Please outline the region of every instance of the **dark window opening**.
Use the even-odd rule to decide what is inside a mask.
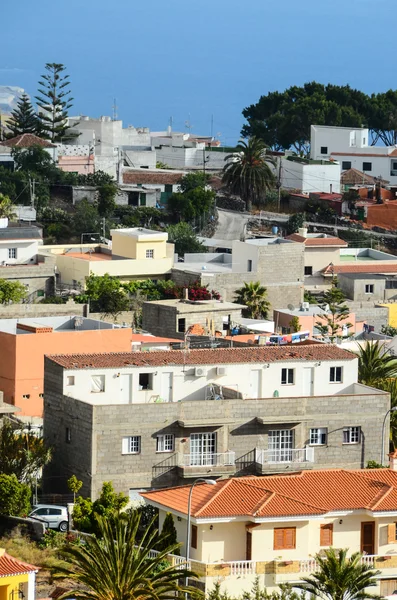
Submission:
[[[350,170],[352,166],[352,165],[351,161],[342,161],[342,171]]]
[[[328,147],[326,147],[322,146],[320,150],[320,153],[323,154],[328,154]]]
[[[362,169],[362,171],[372,171],[372,163],[370,162],[363,162]]]
[[[307,275],[312,275],[313,273],[313,267],[311,266],[305,266],[304,269],[304,274]]]
[[[152,390],[153,388],[153,374],[151,373],[140,373],[139,376],[139,389],[142,390]]]
[[[185,333],[186,327],[186,319],[184,318],[179,318],[178,321],[178,327],[177,331],[180,333]]]

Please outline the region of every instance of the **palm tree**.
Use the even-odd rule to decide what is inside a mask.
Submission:
[[[193,573],[183,568],[177,568],[169,564],[166,557],[180,546],[176,544],[171,545],[156,553],[156,544],[164,538],[152,527],[147,527],[142,539],[138,542],[137,538],[140,516],[135,510],[128,513],[120,513],[111,518],[98,516],[99,535],[86,538],[84,546],[68,545],[60,552],[66,561],[53,576],[57,578],[65,578],[77,584],[60,598],[75,598],[81,600],[152,600],[175,599],[180,592],[187,592],[194,597],[199,596],[197,589],[180,583],[186,577],[194,577]]]
[[[243,310],[244,317],[258,319],[266,319],[270,305],[269,301],[267,299],[267,291],[266,287],[262,286],[259,281],[255,282],[244,283],[244,286],[236,291],[235,302],[246,305],[247,309]]]
[[[255,137],[250,137],[247,142],[240,140],[236,148],[236,152],[225,157],[226,164],[223,169],[223,175],[222,180],[232,194],[239,195],[246,203],[246,207],[248,211],[252,211],[252,204],[253,200],[261,198],[266,191],[272,188],[275,183],[275,176],[270,165],[276,166],[274,158],[270,155],[266,153],[266,147],[263,141]]]
[[[371,594],[366,591],[368,587],[373,587],[377,585],[376,576],[381,573],[372,569],[367,565],[361,563],[361,556],[358,552],[351,555],[351,557],[347,559],[347,549],[342,549],[338,550],[331,548],[325,551],[324,556],[318,555],[316,557],[318,567],[318,571],[314,574],[308,577],[303,577],[299,583],[292,586],[307,593],[312,597],[319,598],[323,600],[363,600],[373,598],[380,598],[380,596]]]
[[[385,345],[377,341],[375,342],[368,342],[365,347],[360,346],[358,354],[359,364],[358,378],[360,383],[367,385],[376,387],[382,381],[397,377],[397,360],[386,352]]]

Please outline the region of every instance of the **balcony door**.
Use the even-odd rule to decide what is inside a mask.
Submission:
[[[210,466],[215,464],[216,442],[216,433],[194,433],[190,435],[190,462],[191,466]]]
[[[371,521],[372,522],[361,522],[361,552],[370,555],[375,555],[375,522]]]
[[[293,439],[293,430],[281,429],[283,430],[270,430],[268,434],[268,462],[273,462],[277,463],[284,462],[292,462],[292,452],[294,440]]]

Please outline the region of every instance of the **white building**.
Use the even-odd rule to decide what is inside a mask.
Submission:
[[[6,226],[7,219],[0,219],[0,265],[20,265],[35,264],[37,261],[38,248],[43,244],[42,235],[42,230],[35,226],[24,225],[20,226],[15,223]],[[4,221],[5,226],[2,227],[1,221]]]
[[[281,184],[283,188],[296,190],[300,190],[304,193],[318,192],[335,193],[340,193],[340,178],[341,170],[339,162],[327,160],[326,157],[314,160],[302,158],[295,156],[286,156],[281,158]]]
[[[334,160],[340,162],[342,172],[353,168],[375,177],[381,177],[393,185],[397,184],[397,146],[373,146],[369,145],[369,130],[365,128],[354,128],[311,125],[311,160]]]
[[[202,170],[205,168],[213,170],[221,170],[225,163],[225,157],[231,153],[230,149],[221,147],[210,137],[193,135],[188,133],[165,131],[167,132],[155,132],[151,133],[151,144],[155,147],[157,159],[171,168],[188,168]]]

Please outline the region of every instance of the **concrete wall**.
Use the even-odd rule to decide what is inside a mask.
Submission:
[[[312,272],[313,276],[323,276],[320,272],[332,262],[335,266],[340,264],[340,248],[330,247],[315,247],[305,246],[304,259],[305,263],[305,267],[312,267]]]
[[[316,160],[328,158],[331,152],[339,151],[354,152],[369,152],[373,154],[378,153],[382,154],[386,151],[384,147],[369,146],[369,129],[363,128],[331,127],[327,126],[311,125],[311,150],[310,154],[311,158]],[[328,152],[324,154],[321,151],[321,147],[326,147]]]
[[[35,239],[31,240],[0,240],[0,264],[8,264],[6,265],[36,263],[36,256],[38,251],[39,241],[40,240]],[[9,255],[9,250],[16,251],[16,257],[12,259]]]
[[[300,190],[304,193],[316,192],[335,193],[340,193],[340,165],[337,161],[333,164],[303,164],[289,160],[282,159],[281,182],[282,186],[288,189]]]
[[[348,298],[357,302],[364,302],[383,301],[387,299],[386,292],[391,292],[390,296],[392,297],[397,294],[397,290],[385,290],[385,279],[378,276],[372,276],[368,273],[365,279],[361,278],[356,279],[348,276],[345,277],[343,273],[338,274],[338,285]],[[369,293],[365,291],[367,285],[373,285],[373,292]]]
[[[364,302],[359,302],[347,301],[347,304],[350,310],[355,313],[357,321],[363,321],[368,325],[373,326],[375,332],[380,332],[383,325],[387,325],[389,320],[389,308],[382,306],[370,301]]]
[[[40,290],[49,295],[53,294],[55,275],[55,258],[50,257],[46,257],[44,262],[34,264],[0,266],[0,279],[13,280],[18,281],[26,286],[28,295],[35,294]]]
[[[69,300],[66,304],[50,304],[30,303],[22,304],[0,305],[0,319],[26,318],[30,318],[52,316],[86,316],[87,308],[87,304],[76,304],[73,300]],[[96,318],[93,314],[91,318]]]
[[[131,489],[163,486],[184,482],[182,472],[177,469],[174,454],[156,452],[156,435],[172,432],[175,436],[175,453],[190,454],[189,436],[192,432],[213,431],[217,434],[217,452],[236,451],[236,472],[252,472],[254,447],[267,449],[269,429],[293,429],[295,433],[295,447],[300,448],[307,444],[310,427],[328,427],[328,445],[314,448],[314,469],[343,467],[355,469],[364,467],[368,460],[379,460],[381,434],[383,419],[390,405],[389,395],[385,394],[362,393],[356,396],[343,396],[241,400],[230,400],[142,404],[138,405],[94,406],[62,395],[63,369],[47,360],[45,383],[44,440],[55,448],[50,472],[57,474],[52,490],[65,488],[67,477],[74,473],[85,483],[81,493],[96,498],[103,482],[111,480],[116,490],[126,493]],[[131,435],[141,435],[141,450],[139,454],[122,454],[122,437]],[[362,426],[361,444],[344,445],[342,429],[346,426]],[[209,419],[207,415],[225,425],[199,426],[193,429],[181,427],[177,421]],[[277,472],[291,472],[291,464],[277,465]],[[70,428],[71,442],[66,441],[66,427]],[[44,476],[46,487],[50,482],[47,470]],[[266,425],[259,424],[257,417],[265,419]]]

